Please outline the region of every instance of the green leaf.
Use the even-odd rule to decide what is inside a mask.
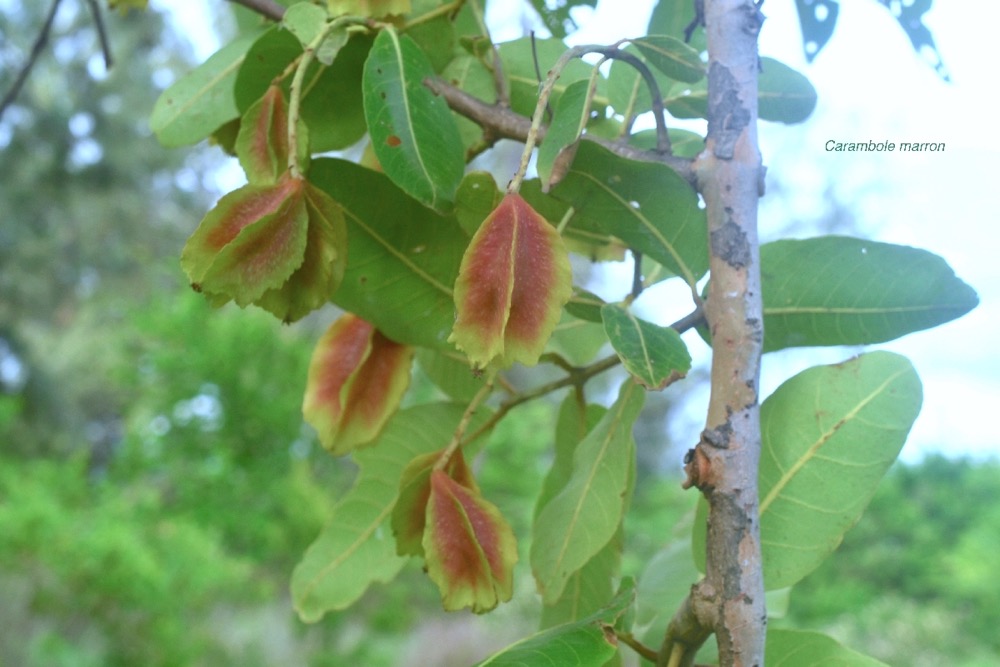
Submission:
[[[289,7],[282,18],[281,24],[293,35],[297,38],[303,47],[309,46],[319,35],[327,19],[327,12],[323,9],[308,2],[300,2]]]
[[[760,519],[765,588],[774,591],[794,584],[811,572],[839,545],[846,531],[857,522],[884,474],[897,457],[922,403],[922,390],[918,375],[906,357],[878,350],[836,365],[810,368],[787,380],[761,406],[762,451],[759,471]],[[704,570],[704,507],[699,508],[694,551],[699,568]]]
[[[348,229],[349,246],[347,268],[342,284],[333,297],[335,304],[362,317],[395,341],[419,346],[451,350],[446,341],[454,322],[454,302],[452,291],[467,239],[453,219],[441,217],[408,197],[383,175],[343,160],[325,158],[315,160],[310,169],[310,181],[328,193],[343,207]]]
[[[764,120],[780,122],[789,124],[802,122],[810,116],[816,105],[817,94],[813,86],[805,76],[781,62],[770,58],[761,58],[761,70],[758,81],[759,97],[759,117]]]
[[[672,79],[689,83],[694,83],[702,79],[705,75],[705,66],[696,50],[678,38],[668,35],[648,35],[640,39],[631,40],[651,65]]]
[[[492,175],[485,171],[471,171],[464,176],[456,192],[454,213],[463,230],[472,237],[486,218],[496,209],[503,197]]]
[[[803,240],[785,240],[761,245],[762,292],[765,320],[765,352],[795,346],[869,344],[890,340],[912,332],[933,327],[961,316],[977,306],[978,298],[974,290],[958,278],[944,260],[929,252],[919,249],[846,237],[829,236]]]
[[[590,81],[576,81],[569,85],[557,104],[555,113],[550,123],[543,142],[538,151],[537,166],[543,192],[548,192],[549,188],[562,179],[571,162],[576,151],[576,144],[589,119],[590,113],[589,95]]]
[[[623,115],[630,113],[634,117],[652,110],[652,98],[650,89],[637,69],[623,59],[615,59],[611,66],[606,86],[608,98],[611,105],[617,112]],[[654,67],[649,69],[658,86],[661,96],[665,95],[676,83]],[[625,52],[648,64],[646,57],[640,50],[631,44],[624,48]]]
[[[668,35],[678,38],[686,38],[685,29],[690,26],[695,18],[695,3],[673,0],[657,2],[646,30],[647,34]],[[690,43],[692,47],[699,51],[704,51],[706,43],[705,31],[698,25],[692,32]]]
[[[613,633],[613,627],[634,603],[635,595],[634,582],[626,577],[619,591],[606,607],[578,621],[557,626],[531,636],[508,647],[479,663],[474,667],[512,667],[545,666],[601,667],[616,654],[618,642]]]
[[[671,617],[691,591],[691,586],[700,578],[691,558],[691,543],[689,539],[672,541],[649,560],[638,582],[638,595],[636,613],[636,624],[646,629],[642,636],[648,641],[662,641],[666,628]]]
[[[792,585],[814,569],[838,546],[845,532],[859,519],[885,472],[895,460],[920,409],[922,398],[921,382],[907,358],[879,350],[838,365],[808,369],[784,383],[761,406],[762,451],[760,466],[760,499],[762,546],[766,589],[772,590]]]
[[[582,567],[612,539],[621,521],[625,508],[630,467],[634,451],[632,427],[642,407],[645,396],[645,391],[629,378],[621,387],[618,399],[601,420],[587,435],[574,452],[572,473],[565,486],[540,512],[534,525],[530,559],[538,587],[546,604],[551,604],[560,598],[571,575]]]
[[[291,588],[295,608],[305,622],[316,622],[328,611],[346,608],[359,598],[372,583],[391,581],[407,560],[396,555],[396,545],[388,523],[398,492],[401,472],[416,456],[435,451],[447,443],[464,410],[462,405],[440,403],[413,407],[399,412],[389,421],[376,447],[354,454],[360,470],[353,487],[335,506],[331,522],[309,548],[293,573]],[[474,421],[479,422],[487,411],[477,411]]]
[[[441,74],[444,80],[473,96],[489,104],[496,103],[496,84],[492,72],[486,67],[481,59],[467,53],[461,52],[450,61]],[[473,121],[458,114],[454,114],[463,143],[467,149],[480,143],[483,138],[483,129]],[[466,9],[471,5],[465,4]]]
[[[817,96],[815,90],[806,77],[784,64],[771,58],[763,57],[761,63],[762,70],[758,78],[759,119],[790,124],[805,121],[815,107]],[[664,93],[666,108],[675,118],[707,118],[707,81],[701,81],[694,84],[679,83]]]
[[[232,95],[237,74],[248,50],[257,38],[257,34],[247,34],[228,44],[213,55],[201,65],[169,87],[159,98],[155,104],[150,119],[150,127],[163,146],[174,147],[195,143],[207,137],[219,127],[241,115]]]
[[[839,667],[886,667],[884,663],[868,656],[863,655],[843,646],[829,636],[816,632],[782,629],[767,627],[765,651],[769,666],[784,667],[828,667],[832,665]]]
[[[681,277],[693,287],[708,268],[707,231],[704,211],[698,208],[698,196],[687,182],[663,164],[626,160],[591,142],[582,142],[572,166],[565,178],[553,191],[554,196],[571,204],[576,210],[575,222],[583,229],[619,237],[632,248],[643,252]]]
[[[549,32],[558,37],[565,37],[579,27],[572,15],[572,10],[580,6],[596,7],[597,0],[559,0],[555,2],[543,0],[531,0],[531,4],[538,13]]]
[[[581,288],[574,287],[574,292],[565,308],[568,313],[577,318],[591,322],[599,323],[603,323],[603,319],[601,314],[601,310],[607,303],[598,296]]]
[[[377,37],[365,65],[363,79],[365,115],[372,140],[372,147],[384,171],[399,187],[419,201],[437,210],[449,210],[464,170],[464,147],[452,114],[446,103],[423,85],[424,79],[435,75],[433,69],[417,45],[407,35],[400,36],[392,28],[385,28]]]
[[[706,139],[701,135],[690,131],[670,128],[668,132],[673,155],[677,157],[694,158],[704,149]],[[648,129],[630,135],[629,144],[638,148],[646,150],[654,150],[657,144],[656,129]]]
[[[443,351],[419,348],[416,355],[419,366],[427,375],[433,383],[449,397],[459,401],[469,402],[483,386],[484,379],[475,375],[469,367],[467,359],[464,355],[456,351]]]
[[[364,135],[367,130],[363,110],[361,88],[361,75],[364,63],[373,40],[366,35],[355,35],[340,49],[330,68],[314,61],[307,70],[301,105],[301,119],[309,128],[310,147],[316,153],[344,148],[354,143]],[[238,108],[244,112],[263,95],[270,82],[276,79],[302,52],[302,46],[290,33],[275,26],[261,35],[250,49],[236,79],[235,96]],[[291,78],[286,75],[281,88],[288,94]],[[330,114],[331,104],[336,104],[336,113]]]
[[[610,304],[601,308],[601,314],[606,332],[613,347],[628,371],[646,388],[652,390],[661,390],[678,379],[685,377],[691,365],[691,357],[678,332],[670,327],[662,327],[638,318],[620,305]]]

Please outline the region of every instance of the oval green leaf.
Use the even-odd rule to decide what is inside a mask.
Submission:
[[[309,174],[310,182],[325,191],[342,206],[347,224],[349,243],[347,266],[343,281],[332,299],[337,305],[362,317],[397,342],[431,348],[452,349],[446,341],[454,323],[454,302],[452,290],[468,240],[454,219],[440,216],[405,195],[386,176],[344,160],[324,158],[313,161]]]
[[[386,28],[377,37],[366,62],[363,75],[364,109],[374,151],[385,173],[403,190],[419,201],[436,210],[449,210],[464,170],[464,147],[453,116],[446,103],[422,84],[425,79],[434,76],[433,68],[418,46],[407,35],[400,36],[392,28]]]
[[[569,85],[556,106],[556,110],[547,130],[544,141],[538,150],[537,169],[542,185],[543,192],[548,192],[549,188],[560,180],[572,161],[576,143],[587,124],[590,113],[588,93],[590,89],[590,82],[581,80]]]
[[[242,36],[222,48],[201,65],[166,89],[155,104],[150,119],[150,127],[163,146],[174,147],[195,143],[207,137],[225,123],[241,116],[233,95],[237,73],[243,62],[247,52],[258,36],[254,33]]]
[[[845,532],[859,519],[885,472],[895,460],[920,409],[922,398],[921,382],[907,358],[879,350],[837,365],[810,368],[785,382],[761,405],[762,451],[760,465],[760,491],[761,535],[766,589],[772,590],[791,586],[814,569],[838,546]]]
[[[761,246],[762,291],[765,321],[765,351],[801,346],[872,344],[891,340],[912,332],[930,328],[960,317],[979,304],[974,290],[958,278],[941,257],[920,249],[846,237],[829,236],[802,240],[782,240]]]
[[[615,236],[633,248],[646,254],[682,278],[693,287],[708,268],[708,247],[705,214],[698,206],[698,197],[689,184],[664,164],[634,161],[618,157],[592,142],[581,142],[572,166],[562,182],[553,191],[554,196],[571,204],[576,210],[572,224],[591,231]]]
[[[552,604],[562,596],[567,581],[611,540],[618,528],[625,508],[630,468],[634,454],[632,427],[644,403],[645,391],[629,378],[621,387],[618,399],[598,423],[577,446],[573,456],[573,470],[564,487],[540,511],[534,525],[530,559],[538,587],[546,604]]]
[[[605,330],[612,346],[628,371],[646,388],[652,390],[661,390],[673,382],[686,376],[691,366],[691,357],[678,332],[672,328],[659,326],[641,319],[619,305],[610,304],[600,308]]]

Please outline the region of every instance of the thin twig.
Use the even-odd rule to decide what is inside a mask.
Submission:
[[[229,0],[265,17],[276,22],[282,21],[286,8],[274,0]]]
[[[465,410],[454,432],[451,440],[434,466],[435,470],[443,470],[454,454],[463,445],[463,437],[475,412],[479,407],[489,396],[493,390],[493,380],[489,379],[484,385],[475,395]]]
[[[98,35],[106,70],[110,70],[113,65],[113,59],[108,36],[102,13],[99,7],[97,0],[87,0],[88,5],[97,30]]]
[[[0,118],[17,97],[46,45],[56,14],[62,0],[53,0],[43,25],[36,38],[29,56],[11,87],[0,102]]]

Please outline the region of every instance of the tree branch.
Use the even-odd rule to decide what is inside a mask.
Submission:
[[[505,138],[523,141],[527,138],[531,124],[530,119],[502,106],[489,104],[438,78],[424,79],[424,85],[443,98],[454,111],[471,120],[490,132],[497,138]],[[663,155],[653,151],[641,150],[627,144],[589,135],[583,135],[583,139],[597,143],[619,156],[629,159],[651,162],[659,162],[668,166],[693,186],[696,182],[692,160],[669,155]],[[546,127],[541,127],[538,134],[539,144],[543,141]]]
[[[688,456],[688,482],[701,489],[709,503],[705,578],[693,587],[689,598],[671,623],[659,658],[665,666],[677,650],[688,651],[682,645],[710,630],[716,634],[722,667],[762,666],[766,617],[760,546],[758,498],[758,466],[760,450],[759,396],[758,391],[763,329],[757,225],[758,184],[762,171],[756,133],[757,111],[757,38],[763,18],[752,0],[705,0],[704,13],[708,44],[708,140],[694,167],[705,203],[709,229],[711,278],[705,309],[713,344],[711,391],[706,427],[698,444]]]
[[[274,0],[229,0],[265,17],[276,22],[280,22],[284,15],[286,8]]]
[[[0,102],[0,118],[17,97],[46,45],[56,14],[62,0],[53,0],[48,13],[32,47],[29,56],[11,87]]]

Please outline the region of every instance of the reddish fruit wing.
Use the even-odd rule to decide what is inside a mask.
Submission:
[[[505,364],[509,365],[516,361],[531,366],[536,363],[559,320],[562,308],[570,298],[572,290],[572,275],[567,252],[560,236],[549,223],[517,194],[511,196],[516,212],[517,226],[514,262],[514,283],[509,317],[505,334]]]
[[[307,240],[308,218],[303,191],[303,181],[286,176],[273,187],[285,191],[285,197],[275,211],[244,227],[235,238],[219,251],[200,284],[204,291],[229,295],[240,307],[254,302],[270,289],[280,288],[303,262]]]
[[[345,389],[353,374],[369,355],[374,328],[367,322],[351,314],[345,314],[330,327],[317,344],[310,363],[303,407],[304,418],[317,432],[320,440],[325,448],[333,451],[343,417]]]
[[[442,453],[438,451],[416,457],[403,471],[400,480],[399,494],[391,514],[391,523],[396,542],[398,555],[424,556],[422,542],[426,521],[426,509],[430,493],[430,473]]]
[[[512,570],[517,558],[516,542],[512,530],[500,514],[499,510],[477,493],[459,484],[442,470],[431,472],[431,491],[427,508],[427,525],[423,542],[428,573],[441,590],[445,610],[455,610],[470,606],[475,613],[488,612],[500,602],[509,600],[512,594]]]
[[[287,187],[263,187],[246,185],[222,197],[216,205],[205,217],[185,245],[181,258],[181,265],[193,283],[200,284],[221,250],[232,241],[246,227],[276,212],[288,196]]]
[[[334,454],[341,454],[373,441],[384,425],[396,410],[409,384],[414,348],[390,340],[376,330],[372,335],[370,353],[349,379],[343,399],[343,414],[337,438],[334,444]]]
[[[262,97],[249,108],[243,117],[235,145],[236,154],[250,184],[273,184],[288,166],[288,117],[284,98],[280,87],[272,84]]]
[[[511,305],[511,296],[514,284],[513,247],[516,222],[515,213],[505,199],[487,218],[478,229],[463,257],[454,291],[457,314],[456,322],[449,340],[466,353],[473,365],[479,368],[486,367],[495,358],[502,355],[504,350],[504,331]]]
[[[536,363],[558,321],[561,309],[569,299],[572,287],[572,278],[567,252],[558,233],[515,192],[507,195],[479,228],[464,256],[455,288],[457,318],[450,340],[463,350],[476,367],[484,367],[494,362],[508,366],[516,361],[529,365]]]

